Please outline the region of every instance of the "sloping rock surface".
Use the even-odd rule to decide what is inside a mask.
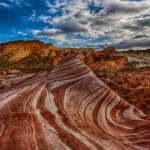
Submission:
[[[148,116],[144,115],[140,110],[135,108],[116,94],[107,86],[95,76],[87,66],[74,56],[67,56],[49,73],[44,72],[24,78],[16,83],[16,85],[11,87],[6,88],[0,91],[0,150],[61,150],[68,150],[70,149],[77,150],[146,150],[150,149],[150,121]]]

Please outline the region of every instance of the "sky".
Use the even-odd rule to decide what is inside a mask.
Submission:
[[[38,40],[42,41],[46,43],[52,43],[57,46],[62,48],[69,47],[90,47],[95,49],[100,50],[106,47],[114,47],[119,50],[138,49],[145,49],[150,48],[150,0],[0,0],[0,43],[9,41],[22,40]]]

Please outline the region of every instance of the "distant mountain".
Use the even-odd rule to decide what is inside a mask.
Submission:
[[[150,49],[145,49],[147,50],[133,50],[125,51],[126,53],[135,54],[141,54],[150,53]]]

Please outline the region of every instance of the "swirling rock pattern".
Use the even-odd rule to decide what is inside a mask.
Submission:
[[[67,56],[49,73],[43,72],[25,79],[17,83],[16,86],[5,89],[0,91],[0,150],[68,150],[70,149],[77,150],[146,150],[150,149],[150,119],[139,110],[135,108],[112,91],[109,87],[99,80],[85,64],[81,63],[79,59],[74,56]]]

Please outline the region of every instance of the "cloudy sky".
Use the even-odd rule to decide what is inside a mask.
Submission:
[[[112,46],[116,47],[118,50],[131,49],[143,49],[150,48],[150,0],[0,0],[0,43],[9,41],[18,40],[32,40],[34,39],[43,41],[46,43],[52,43],[59,47],[90,47],[101,50],[105,47]]]

